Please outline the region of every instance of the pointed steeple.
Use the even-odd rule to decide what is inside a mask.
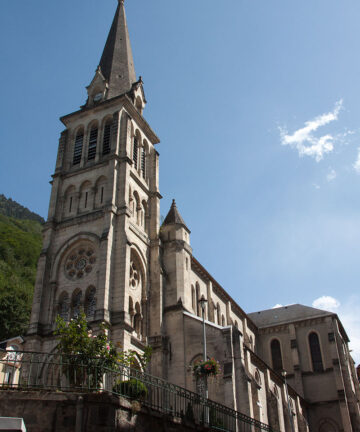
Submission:
[[[130,90],[132,86],[136,81],[136,77],[131,46],[130,41],[127,24],[124,5],[124,0],[118,0],[118,6],[115,15],[106,43],[99,65],[102,73],[108,84],[108,91],[107,98],[113,98]]]
[[[175,199],[173,199],[171,207],[163,223],[163,226],[172,224],[176,224],[181,225],[189,232],[190,232],[179,212],[176,205]]]

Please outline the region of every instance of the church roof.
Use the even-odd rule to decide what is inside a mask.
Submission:
[[[124,0],[118,0],[118,5],[112,25],[109,33],[99,65],[102,73],[109,85],[108,94],[108,98],[112,98],[124,93],[128,92],[136,81],[136,77],[131,46],[130,41],[127,24],[124,5]]]
[[[186,230],[190,232],[185,223],[177,208],[176,204],[175,199],[173,199],[171,207],[162,225],[178,224],[183,226]]]
[[[268,327],[280,324],[284,324],[290,322],[304,320],[311,318],[326,316],[337,315],[332,312],[322,310],[311,307],[306,306],[299,304],[292,305],[281,307],[250,313],[248,315],[251,319],[259,328],[264,327]]]

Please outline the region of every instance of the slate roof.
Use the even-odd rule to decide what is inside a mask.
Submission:
[[[177,224],[181,225],[189,232],[190,232],[179,212],[176,205],[175,199],[173,199],[171,207],[163,223],[163,225]]]
[[[259,328],[264,327],[268,327],[279,324],[323,316],[336,315],[332,312],[322,310],[311,307],[297,304],[276,308],[250,313],[248,315],[250,318]]]
[[[123,0],[119,0],[119,2],[111,28],[109,33],[99,65],[102,73],[109,85],[108,98],[112,98],[124,93],[128,92],[136,81],[136,77],[130,40],[128,30]]]

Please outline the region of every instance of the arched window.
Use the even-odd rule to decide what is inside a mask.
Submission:
[[[67,217],[75,213],[76,209],[76,190],[74,186],[69,186],[71,187],[68,187],[65,193],[64,200],[63,215]]]
[[[142,318],[140,306],[138,302],[137,302],[135,306],[134,326],[135,331],[139,339],[141,338],[142,332]]]
[[[323,370],[323,365],[320,346],[318,335],[314,332],[311,332],[309,336],[309,342],[311,357],[313,369],[314,372],[322,372]]]
[[[255,370],[254,378],[256,382],[260,387],[262,383],[261,381],[261,377],[260,373],[258,369]]]
[[[141,218],[141,225],[147,233],[147,215],[148,217],[147,210],[147,205],[146,201],[142,201]]]
[[[102,154],[105,155],[109,154],[111,149],[111,127],[112,121],[109,119],[106,123],[104,127],[103,138],[103,143]]]
[[[129,313],[131,326],[135,325],[134,324],[134,319],[135,311],[134,309],[133,300],[131,296],[129,298],[129,310],[128,308]]]
[[[79,206],[81,211],[87,211],[92,209],[92,193],[91,184],[88,180],[81,185],[80,194],[80,206]]]
[[[275,339],[274,338],[271,342],[271,350],[272,366],[275,371],[279,372],[283,370],[283,364],[282,359],[281,346],[279,340]]]
[[[97,146],[98,134],[98,130],[97,126],[93,126],[91,129],[89,137],[88,154],[88,160],[90,160],[95,159]]]
[[[217,324],[220,325],[221,325],[221,314],[220,305],[218,301],[216,308],[217,310]]]
[[[106,198],[106,189],[107,181],[106,177],[102,176],[97,180],[95,188],[96,193],[95,200],[95,205],[97,208],[101,207],[105,204]]]
[[[221,317],[221,324],[224,328],[225,324],[225,318],[223,314]]]
[[[319,432],[338,432],[339,430],[338,426],[337,426],[333,420],[328,419],[326,420],[321,421],[320,425]]]
[[[139,168],[138,167],[138,140],[135,136],[134,138],[133,145],[133,161],[135,169]]]
[[[134,197],[134,203],[135,211],[134,215],[136,216],[136,223],[139,225],[141,225],[141,209],[142,211],[141,205],[140,198],[137,192],[135,191],[133,195]]]
[[[69,297],[67,293],[62,293],[59,299],[58,310],[58,314],[63,320],[68,321],[69,317]]]
[[[140,168],[142,177],[145,178],[146,176],[146,149],[143,147],[142,146],[141,153],[141,164]]]
[[[195,289],[193,285],[191,285],[191,292],[192,304],[192,308],[195,313],[196,311],[196,302],[195,293]]]
[[[238,323],[236,319],[234,324],[237,329],[238,329]]]
[[[81,162],[83,143],[84,138],[84,134],[83,130],[77,132],[74,145],[73,164],[74,165],[76,165],[80,163]]]
[[[79,315],[81,311],[81,303],[82,293],[80,290],[76,290],[78,291],[75,291],[72,297],[71,312],[71,318],[77,318]]]
[[[199,303],[200,297],[200,287],[197,281],[196,283],[196,315],[198,316],[202,315],[200,313],[200,309],[201,307]]]
[[[89,287],[86,294],[85,307],[85,313],[87,318],[93,318],[95,313],[96,307],[96,299],[95,297],[96,291],[95,287]]]

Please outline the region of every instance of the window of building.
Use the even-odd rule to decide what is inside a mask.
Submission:
[[[192,302],[192,306],[194,313],[196,310],[196,302],[195,293],[195,289],[193,285],[191,285],[191,294]]]
[[[146,175],[146,152],[144,148],[142,148],[141,157],[141,174],[144,179]]]
[[[109,154],[110,153],[111,137],[111,123],[107,123],[104,128],[103,143],[103,150],[102,154],[105,155]]]
[[[88,160],[90,160],[95,159],[97,146],[98,134],[98,129],[97,127],[93,127],[90,132],[89,140],[88,155]]]
[[[85,307],[85,313],[88,319],[89,318],[93,318],[95,313],[96,307],[96,299],[95,297],[96,291],[95,287],[90,287],[87,292],[86,296]]]
[[[271,341],[271,350],[272,366],[275,371],[279,372],[283,370],[283,364],[282,359],[281,346],[279,340],[275,339]]]
[[[73,160],[73,165],[75,165],[80,164],[82,155],[83,142],[84,136],[83,132],[78,132],[75,139],[74,149]]]
[[[75,319],[80,315],[81,309],[81,299],[82,295],[81,291],[75,291],[72,298],[71,311],[71,317]]]
[[[138,167],[138,142],[137,138],[134,138],[133,147],[133,161],[135,169],[139,168]]]
[[[313,369],[314,372],[322,372],[323,370],[323,364],[322,360],[321,351],[318,335],[314,332],[311,332],[309,336],[309,342],[311,357]]]
[[[200,311],[201,307],[199,303],[200,297],[200,287],[197,281],[196,284],[196,315],[199,316],[201,315]]]
[[[59,302],[58,313],[59,315],[63,320],[68,321],[69,317],[69,297],[67,293],[63,293],[60,298]]]

